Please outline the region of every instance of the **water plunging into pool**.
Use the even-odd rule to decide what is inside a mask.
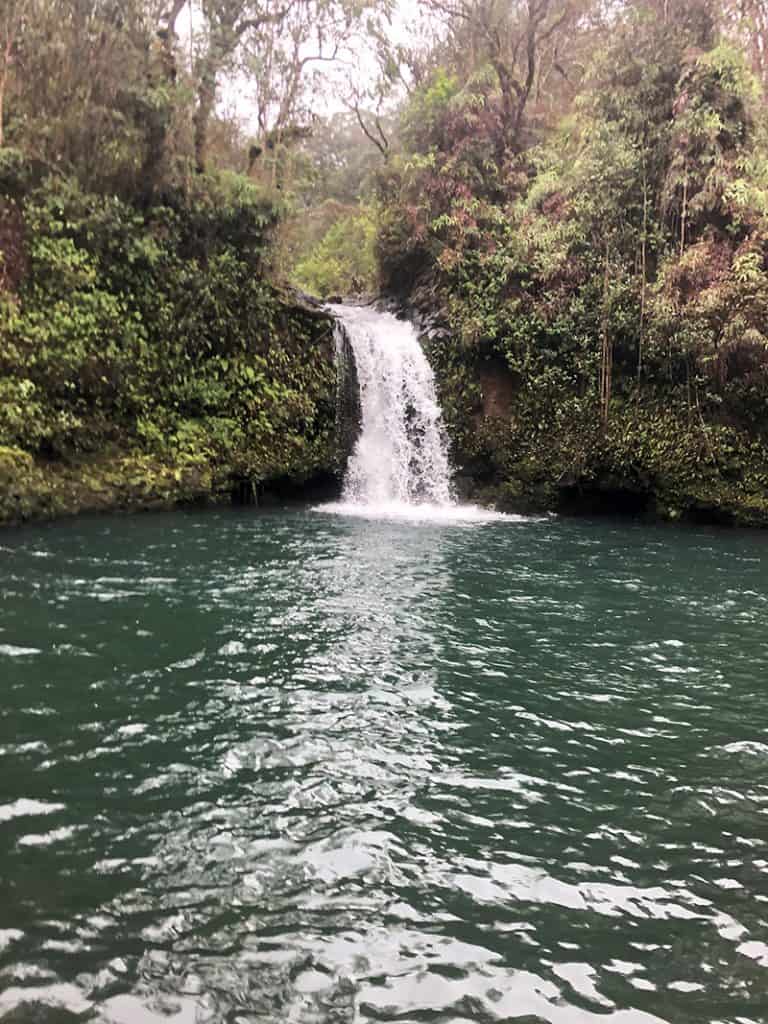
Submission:
[[[338,320],[339,339],[348,341],[354,358],[360,393],[360,432],[346,470],[341,502],[321,507],[323,511],[373,516],[431,519],[489,519],[499,515],[473,507],[460,505],[453,494],[447,438],[437,397],[434,376],[413,325],[390,314],[367,307],[335,305],[330,308]]]

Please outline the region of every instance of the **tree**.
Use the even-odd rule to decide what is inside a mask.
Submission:
[[[543,72],[545,59],[551,67],[559,64],[557,47],[550,46],[577,20],[578,11],[575,3],[554,0],[420,0],[424,8],[433,16],[444,20],[447,33],[454,38],[450,48],[455,54],[465,51],[470,73],[486,62],[494,69],[500,91],[506,146],[513,152],[519,152],[524,146],[523,128],[526,111],[538,78]]]
[[[153,39],[153,12],[140,0],[128,0],[118,6],[103,0],[15,0],[24,3],[24,17],[12,51],[14,73],[7,81],[7,98],[12,100],[11,116],[6,118],[6,141],[62,171],[76,173],[84,183],[109,183],[114,188],[134,187],[139,181],[143,158],[146,123],[143,115],[148,101],[147,74]]]
[[[299,143],[297,158],[298,173],[294,182],[294,191],[302,208],[314,207],[329,199],[351,206],[367,192],[372,176],[381,163],[380,154],[370,143],[360,126],[354,112],[344,110],[316,120],[311,134]],[[397,129],[395,114],[382,115],[383,129],[389,140],[393,138]]]
[[[383,4],[368,0],[300,0],[292,4],[283,21],[265,25],[260,33],[254,35],[247,46],[245,67],[256,111],[262,153],[271,157],[272,180],[279,160],[280,150],[308,137],[317,121],[317,108],[329,93],[340,92],[348,78],[348,69],[358,61],[389,16],[391,8],[390,0]]]
[[[200,173],[206,172],[208,157],[208,135],[210,119],[215,107],[218,83],[223,73],[234,70],[238,51],[247,35],[258,36],[267,24],[278,25],[287,14],[290,7],[296,4],[297,0],[228,0],[202,0],[201,8],[204,19],[204,26],[195,63],[197,103],[194,115],[194,156],[196,170]]]
[[[178,75],[176,48],[177,40],[175,25],[188,0],[171,0],[160,10],[155,30],[158,52],[155,60],[150,60],[147,77],[147,100],[144,113],[145,119],[146,150],[142,170],[142,178],[146,184],[147,191],[151,193],[157,182],[165,161],[169,125],[173,112],[173,101]]]
[[[745,50],[753,70],[764,86],[768,86],[768,2],[764,0],[724,0],[721,11],[721,20],[726,33],[736,41]]]
[[[387,88],[375,87],[366,89],[354,85],[344,99],[347,110],[353,114],[360,129],[365,137],[378,151],[385,163],[389,160],[391,142],[389,131],[385,127],[385,107],[387,96]]]
[[[16,59],[16,54],[19,38],[29,6],[29,0],[1,0],[0,5],[0,147],[4,146],[4,137],[3,124],[5,109],[5,99],[9,78]]]
[[[359,46],[352,45],[365,35],[368,21],[385,17],[390,5],[374,4],[374,0],[203,0],[204,27],[195,63],[197,102],[194,118],[195,162],[198,171],[204,171],[207,163],[208,127],[216,102],[218,84],[224,75],[238,72],[254,109],[259,142],[251,155],[252,164],[268,151],[272,156],[272,179],[275,175],[278,148],[303,137],[309,129],[318,98],[325,93],[318,69],[354,60]]]

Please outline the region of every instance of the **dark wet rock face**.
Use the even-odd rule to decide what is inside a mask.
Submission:
[[[361,422],[360,387],[354,355],[348,334],[341,323],[337,322],[335,330],[337,371],[338,375],[337,388],[337,447],[339,467],[342,471],[359,435]]]

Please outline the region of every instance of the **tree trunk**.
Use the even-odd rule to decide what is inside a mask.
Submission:
[[[609,270],[608,247],[606,242],[605,253],[603,292],[603,307],[601,333],[602,338],[601,355],[600,387],[601,421],[602,428],[606,429],[608,422],[612,383],[613,343],[610,334],[608,319]]]
[[[150,195],[157,186],[165,160],[167,143],[168,129],[172,114],[171,101],[154,107],[145,114],[145,127],[146,151],[142,169],[142,177],[147,191]],[[154,70],[151,65],[147,83],[150,90],[154,87],[158,79],[170,92],[176,84],[177,70],[174,46],[176,41],[175,24],[186,0],[173,0],[156,34],[160,44],[159,60]]]
[[[512,77],[504,63],[500,58],[493,61],[499,83],[502,103],[502,118],[504,127],[505,145],[514,149],[517,143],[516,130],[517,111]]]
[[[194,116],[194,144],[195,166],[197,173],[201,174],[205,173],[207,167],[208,147],[208,131],[210,119],[215,104],[216,86],[216,75],[212,68],[208,67],[203,72],[198,89],[198,104]]]
[[[20,26],[11,24],[9,14],[2,52],[2,70],[0,74],[0,148],[4,147],[4,120],[5,98],[9,75],[13,60],[13,52],[16,36]],[[18,8],[16,13],[19,20],[23,16],[24,4],[22,3]]]
[[[277,185],[278,169],[278,165],[282,144],[282,128],[278,128],[275,134],[274,147],[272,151],[272,160],[271,179],[270,186],[272,191],[275,191]]]

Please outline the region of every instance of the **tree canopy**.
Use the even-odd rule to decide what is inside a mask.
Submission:
[[[0,178],[6,198],[0,222],[4,295],[17,325],[38,299],[41,331],[48,286],[22,291],[30,266],[82,283],[88,280],[97,231],[76,237],[64,215],[76,195],[87,195],[102,224],[114,200],[141,214],[162,234],[166,208],[180,211],[199,236],[189,252],[224,229],[245,247],[254,210],[267,211],[252,272],[285,279],[320,295],[383,291],[437,320],[446,342],[431,349],[457,448],[498,481],[523,473],[525,484],[615,477],[639,485],[671,474],[681,487],[762,493],[768,480],[768,124],[766,113],[768,5],[761,0],[421,0],[406,7],[372,0],[25,0],[0,0]],[[487,365],[503,368],[516,401],[506,420],[491,423],[479,413]],[[80,322],[93,348],[119,315],[107,303]],[[55,246],[28,244],[29,231],[56,239]],[[33,196],[24,229],[23,197]],[[88,287],[71,292],[86,302]]]

